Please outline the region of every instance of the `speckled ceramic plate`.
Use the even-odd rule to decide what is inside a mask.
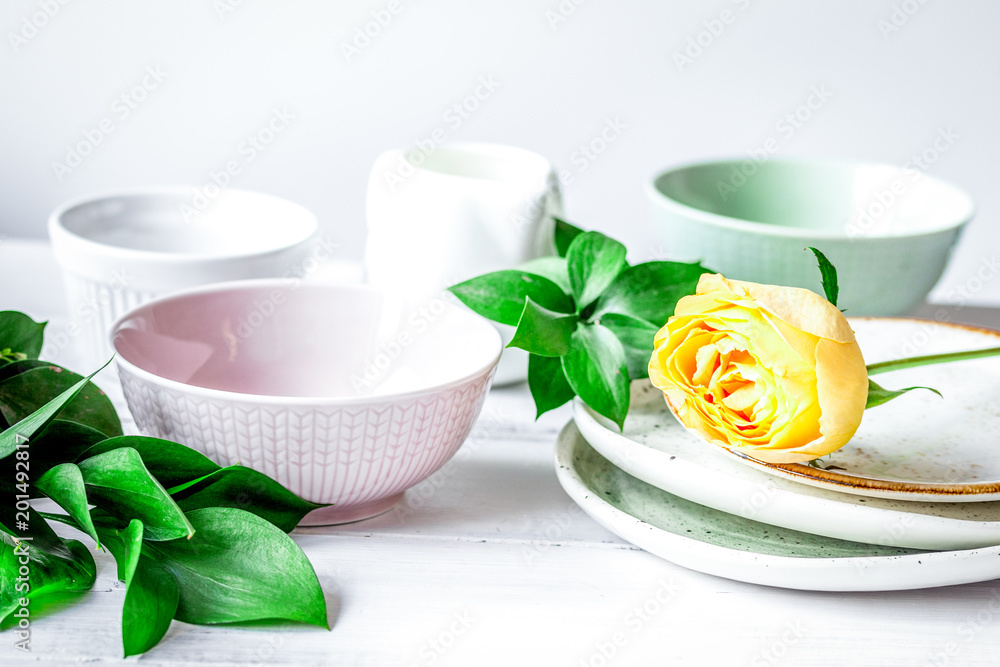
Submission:
[[[584,436],[597,451],[630,474],[667,491],[703,505],[770,524],[831,537],[885,545],[923,549],[961,549],[1000,544],[1000,502],[940,502],[939,496],[930,496],[934,502],[895,497],[868,497],[843,493],[840,485],[803,485],[794,477],[776,478],[771,470],[742,464],[739,458],[688,433],[669,412],[660,393],[646,381],[635,381],[632,388],[632,402],[624,433],[577,401],[574,406],[574,418]],[[948,406],[956,391],[947,374],[935,374],[946,394],[943,400],[928,392],[914,393],[867,412],[857,439],[863,443],[873,443],[890,431],[894,420],[903,419],[899,428],[910,435],[894,449],[888,444],[879,449],[897,463],[891,469],[902,470],[908,458],[925,462],[927,475],[942,466],[941,460],[932,447],[938,441],[949,451],[961,452],[963,426],[947,420],[963,410]],[[853,322],[866,349],[912,339],[917,350],[902,349],[899,354],[920,354],[931,345],[916,346],[930,338],[911,337],[938,326],[906,320],[862,320]],[[947,365],[881,375],[886,386],[911,386],[917,371],[941,371]],[[852,442],[845,454],[835,453],[830,462],[847,467],[862,457]],[[994,447],[983,454],[981,470],[1000,470]],[[990,423],[982,420],[985,436],[972,434],[967,441],[979,443],[979,449],[987,448]],[[964,374],[983,373],[983,361],[954,363],[955,367],[966,366]],[[909,424],[919,410],[945,412],[940,416],[927,414],[920,424]],[[971,347],[981,346],[980,333],[972,331],[966,343]],[[921,433],[921,424],[932,424],[941,434]],[[911,336],[902,340],[883,335],[891,330]],[[966,394],[966,398],[981,406],[983,398]],[[981,407],[995,416],[997,407]]]
[[[943,393],[943,399],[928,391],[915,391],[884,405],[867,411],[856,435],[845,447],[822,459],[822,469],[803,464],[767,464],[736,451],[729,452],[749,466],[802,483],[858,495],[914,501],[980,502],[1000,500],[1000,401],[1000,357],[896,371],[877,376],[878,383],[890,389],[919,385],[932,387]],[[912,356],[1000,346],[1000,332],[924,320],[871,318],[851,319],[867,363]]]
[[[795,589],[837,591],[872,591],[916,589],[984,581],[1000,577],[1000,547],[940,552],[925,552],[839,540],[767,525],[693,503],[634,478],[604,459],[582,437],[572,421],[559,436],[556,452],[556,475],[568,495],[590,516],[623,539],[662,558],[694,570],[740,581]]]

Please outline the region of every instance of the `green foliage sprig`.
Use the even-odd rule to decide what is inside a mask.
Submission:
[[[578,396],[595,411],[622,426],[629,406],[629,380],[647,377],[654,335],[668,319],[680,298],[694,292],[701,274],[710,271],[697,263],[654,261],[631,265],[626,260],[626,246],[602,233],[582,230],[557,218],[555,230],[556,256],[538,258],[513,269],[486,274],[450,287],[450,291],[474,311],[494,321],[517,327],[509,346],[529,351],[528,383],[539,416]]]
[[[71,525],[113,555],[126,590],[121,624],[125,657],[151,649],[163,637],[173,619],[196,624],[215,624],[280,618],[328,628],[325,600],[313,566],[288,534],[305,514],[320,506],[301,499],[264,474],[242,466],[221,467],[203,455],[181,444],[149,437],[123,435],[119,418],[109,398],[87,378],[40,359],[44,326],[19,312],[0,312],[0,534],[0,620],[34,616],[56,596],[90,590],[96,579],[96,564],[89,548],[80,541],[59,537],[49,522]],[[42,497],[53,500],[65,513],[41,513],[29,502]]]
[[[555,245],[558,255],[538,258],[513,269],[484,274],[448,288],[468,307],[493,321],[517,327],[509,345],[529,351],[528,382],[538,417],[578,396],[590,407],[622,427],[629,407],[629,381],[647,377],[654,336],[672,314],[680,298],[694,293],[701,275],[711,271],[700,264],[658,261],[629,265],[624,245],[602,233],[583,230],[556,218]],[[869,364],[868,375],[919,366],[1000,355],[1000,347]],[[817,260],[826,298],[836,307],[839,295],[837,270],[819,249],[810,247]],[[866,408],[876,407],[916,389],[936,390],[926,387],[909,387],[897,390],[886,389],[870,380]]]

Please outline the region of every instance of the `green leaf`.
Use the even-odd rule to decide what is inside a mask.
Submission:
[[[33,368],[9,378],[0,384],[0,414],[11,424],[27,417],[59,394],[76,386],[82,379],[78,374],[50,364],[43,367]],[[121,423],[116,411],[110,400],[99,388],[88,382],[81,387],[71,400],[66,402],[61,414],[61,418],[89,426],[109,436],[122,435]]]
[[[54,531],[37,510],[32,507],[28,508],[26,521],[16,508],[16,499],[13,493],[0,495],[0,532],[16,538],[31,538],[31,544],[35,549],[57,557],[71,559],[73,556],[68,546]],[[26,530],[23,524],[27,524]]]
[[[61,507],[76,521],[80,528],[94,539],[100,548],[100,542],[90,515],[84,481],[80,469],[74,463],[62,463],[50,469],[34,482],[37,488]]]
[[[650,359],[654,349],[653,340],[659,328],[644,320],[626,315],[615,313],[608,313],[601,317],[599,323],[610,330],[622,344],[625,354],[630,379],[634,380],[648,377],[648,370]]]
[[[55,466],[61,463],[74,462],[81,453],[96,443],[106,439],[104,434],[84,425],[60,419],[55,419],[29,442],[31,476],[36,479]],[[12,456],[0,460],[0,489],[12,489],[15,479],[15,460]]]
[[[821,274],[822,284],[827,300],[836,307],[840,290],[839,289],[837,271],[834,266],[821,251],[814,247],[808,247],[816,257]]]
[[[918,386],[910,387],[898,390],[891,390],[883,388],[869,378],[869,388],[867,401],[865,409],[867,409],[881,405],[902,395],[910,391],[917,389],[924,389],[932,392],[941,397],[941,393],[937,390],[929,387]]]
[[[0,316],[0,350],[7,349],[16,354],[22,354],[31,359],[37,359],[43,346],[44,339],[43,335],[47,322],[36,322],[25,314],[17,311],[1,311]]]
[[[118,567],[118,578],[126,583],[126,594],[122,614],[122,632],[124,653],[125,657],[142,653],[156,645],[165,634],[178,608],[180,593],[177,581],[165,567],[143,552],[143,523],[137,519],[133,519],[127,528],[121,531],[102,530],[105,541],[116,560]]]
[[[266,619],[284,619],[328,627],[325,600],[315,572],[307,557],[290,537],[269,522],[251,513],[238,509],[217,507],[190,511],[187,516],[195,530],[193,538],[159,542],[145,542],[144,550],[173,574],[179,585],[180,597],[176,619],[184,622],[202,624],[230,623]]]
[[[550,310],[568,313],[575,311],[572,300],[557,284],[545,277],[517,270],[504,270],[482,275],[449,288],[462,302],[477,313],[494,321],[513,326],[517,324],[524,307],[525,299],[530,298],[538,304]]]
[[[294,529],[306,514],[324,506],[301,499],[276,481],[264,474],[245,466],[235,465],[217,471],[174,493],[173,498],[184,512],[211,507],[227,507],[241,509],[252,513],[268,521],[287,533]]]
[[[0,367],[0,382],[5,381],[11,377],[35,368],[46,367],[58,367],[50,362],[38,359],[25,359],[12,362]]]
[[[190,536],[194,530],[182,511],[162,486],[147,470],[138,452],[130,447],[121,447],[83,460],[78,464],[86,486],[87,495],[91,502],[126,523],[135,517],[143,522],[146,540],[167,540]]]
[[[607,312],[631,316],[647,321],[658,327],[663,325],[673,313],[679,299],[695,292],[699,279],[707,270],[698,263],[691,264],[662,261],[654,261],[633,266],[624,270],[597,301],[592,319],[601,319]]]
[[[567,264],[572,292],[578,311],[582,310],[596,300],[615,279],[626,265],[626,249],[624,245],[598,232],[590,231],[577,235],[568,249]]]
[[[533,354],[529,356],[528,369],[528,385],[536,407],[536,420],[545,413],[561,406],[571,400],[575,395],[563,371],[561,358],[555,357],[545,357]]]
[[[527,298],[513,337],[508,347],[520,348],[537,355],[549,357],[557,357],[568,353],[572,336],[579,318],[575,315],[569,315],[548,310],[534,303],[531,299]]]
[[[16,467],[16,457],[14,453],[20,449],[29,453],[33,440],[37,434],[42,433],[60,412],[89,382],[91,376],[83,378],[35,411],[0,433],[0,459],[12,458],[13,462],[4,461],[3,469],[7,469],[8,465]],[[26,509],[27,521],[18,516],[18,511],[15,506],[15,493],[9,492],[0,493],[0,530],[8,534],[16,536],[31,537],[36,550],[64,558],[71,558],[70,549],[62,539],[58,537],[45,520],[32,508]],[[29,526],[26,530],[21,527],[24,522]],[[30,453],[27,461],[30,466]]]
[[[19,601],[22,597],[31,600],[57,592],[83,592],[91,589],[96,579],[96,564],[89,550],[81,542],[74,540],[67,541],[68,557],[64,558],[45,553],[30,542],[21,542],[19,548],[9,537],[3,536],[0,542],[0,621],[21,608]],[[19,570],[22,565],[27,565],[29,572],[27,581],[17,581],[20,576]],[[22,563],[25,558],[28,562]]]
[[[133,571],[138,560],[141,549],[143,533],[143,526],[141,521],[133,518],[126,527],[119,529],[109,525],[106,519],[110,516],[95,509],[97,517],[97,530],[107,551],[111,553],[116,562],[117,570],[117,578],[122,581],[127,581],[130,571]]]
[[[62,463],[75,461],[80,452],[98,441],[105,439],[105,435],[87,427],[60,419],[55,419],[28,443],[30,459],[30,479],[38,479],[54,466]],[[16,492],[23,495],[25,489],[24,485],[18,486],[17,461],[15,457],[9,456],[0,460],[0,502],[3,502],[3,492]],[[31,498],[39,498],[42,494],[35,484],[28,484],[27,491]]]
[[[533,259],[518,266],[517,269],[522,271],[547,278],[559,286],[566,295],[572,292],[568,272],[567,260],[565,258],[556,256],[545,256]]]
[[[125,447],[132,448],[138,452],[146,469],[167,489],[204,477],[221,469],[219,465],[200,453],[184,445],[170,441],[151,437],[130,435],[106,439],[97,443],[79,455],[80,460]]]
[[[566,257],[570,246],[577,235],[583,234],[583,230],[557,217],[554,217],[555,227],[554,240],[558,256],[561,257]]]
[[[51,422],[69,402],[81,392],[96,372],[85,378],[82,378],[58,395],[37,409],[16,421],[13,425],[0,433],[0,458],[9,456],[17,450],[17,445],[26,443]],[[0,384],[0,389],[7,384]]]
[[[562,358],[562,366],[569,383],[575,393],[590,407],[622,428],[629,406],[629,384],[627,363],[623,346],[609,329],[599,324],[581,324],[574,333],[570,352]]]

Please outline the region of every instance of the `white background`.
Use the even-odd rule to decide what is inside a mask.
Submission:
[[[232,158],[244,163],[233,185],[283,195],[312,208],[348,258],[360,258],[364,241],[364,193],[370,165],[381,151],[426,139],[440,126],[450,139],[503,142],[537,150],[574,177],[564,188],[568,216],[582,226],[604,230],[626,242],[637,261],[668,252],[655,238],[642,187],[655,171],[683,161],[744,154],[775,137],[782,155],[825,156],[900,164],[931,146],[939,130],[950,128],[959,138],[927,170],[968,189],[980,208],[936,294],[939,299],[960,300],[954,288],[977,287],[976,275],[1000,244],[1000,191],[996,187],[1000,3],[848,0],[821,3],[786,0],[717,0],[706,2],[563,0],[540,1],[398,0],[398,13],[354,54],[344,52],[376,12],[385,17],[388,0],[342,2],[235,0],[173,0],[169,3],[133,0],[7,0],[0,13],[0,235],[41,237],[48,212],[67,198],[124,186],[165,183],[203,184]],[[71,171],[58,177],[53,166],[104,119],[110,119],[113,131]],[[248,136],[263,128],[276,108],[295,117],[251,163],[239,149]],[[500,84],[461,124],[445,120],[448,109],[474,92],[482,76]],[[829,99],[792,133],[778,124],[807,100],[813,87],[828,91]],[[592,161],[578,152],[615,119],[627,127]],[[125,116],[120,96],[142,85],[148,66],[165,73],[159,80]],[[1000,300],[1000,281],[986,281],[973,300]],[[704,46],[682,67],[676,57],[699,38]],[[729,10],[730,24],[712,23]],[[51,18],[38,14],[48,4]]]

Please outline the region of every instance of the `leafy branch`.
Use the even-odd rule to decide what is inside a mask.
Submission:
[[[451,287],[450,291],[474,311],[494,321],[517,327],[509,346],[529,351],[528,381],[538,417],[577,396],[596,411],[622,427],[629,405],[629,381],[647,377],[655,333],[666,322],[681,297],[694,293],[700,276],[708,270],[699,264],[657,261],[628,265],[625,245],[599,232],[585,231],[557,218],[555,230],[556,256],[538,258],[513,269],[485,274]]]
[[[0,620],[34,614],[57,594],[89,591],[96,579],[96,564],[90,551],[81,541],[64,539],[53,530],[51,522],[71,526],[111,553],[126,591],[121,623],[125,657],[151,649],[163,637],[173,619],[196,624],[215,624],[280,618],[327,627],[325,600],[313,567],[296,543],[287,535],[306,514],[319,506],[301,499],[264,474],[241,466],[222,467],[201,454],[178,443],[141,436],[125,436],[112,403],[90,380],[38,358],[45,326],[18,312],[0,312],[0,553]],[[66,513],[39,513],[29,501],[50,498]]]

